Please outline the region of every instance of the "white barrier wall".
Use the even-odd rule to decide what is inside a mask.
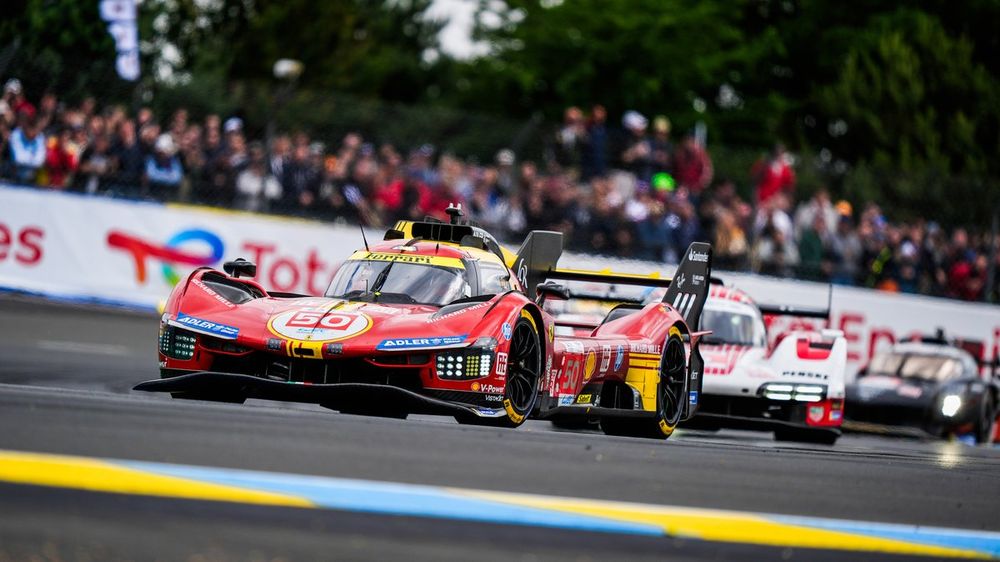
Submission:
[[[0,185],[0,287],[57,297],[109,302],[150,309],[167,296],[175,280],[200,264],[221,268],[221,262],[242,256],[259,264],[257,280],[273,290],[319,294],[325,289],[337,263],[363,245],[358,228],[247,214],[88,197]],[[832,326],[844,330],[849,344],[849,360],[853,369],[865,364],[874,349],[916,332],[928,333],[942,327],[949,335],[984,341],[988,358],[996,356],[1000,347],[1000,307],[919,296],[894,294],[858,288],[834,287]],[[745,290],[760,302],[825,306],[828,285],[721,272],[722,280]],[[672,271],[673,267],[660,264],[567,254],[560,263],[565,266],[632,272]],[[381,238],[381,233],[369,232],[370,240]]]

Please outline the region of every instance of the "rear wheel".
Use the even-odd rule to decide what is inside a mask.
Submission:
[[[783,428],[775,430],[775,440],[781,442],[795,442],[828,445],[833,445],[839,437],[839,433],[835,430],[829,429],[793,428]]]
[[[652,418],[630,418],[609,416],[601,418],[601,428],[607,435],[625,436],[658,439],[666,439],[671,435],[679,422],[683,412],[687,371],[686,355],[680,331],[677,327],[671,327],[660,362],[657,390],[657,405],[656,416]]]
[[[543,360],[539,333],[535,321],[527,311],[523,310],[513,329],[509,353],[505,387],[502,402],[505,416],[494,418],[485,418],[469,414],[456,416],[457,422],[465,424],[484,425],[516,428],[523,423],[533,410],[538,396]]]

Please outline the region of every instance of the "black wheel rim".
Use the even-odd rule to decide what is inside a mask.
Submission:
[[[671,337],[667,340],[661,367],[661,378],[659,387],[661,415],[662,419],[672,426],[679,422],[684,403],[683,396],[686,374],[686,364],[683,345],[679,338]]]
[[[513,333],[509,359],[506,387],[506,398],[510,400],[512,406],[519,412],[525,412],[532,406],[537,390],[541,360],[541,351],[537,335],[528,322],[522,320],[517,323]]]

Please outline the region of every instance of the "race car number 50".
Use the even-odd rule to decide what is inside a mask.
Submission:
[[[371,318],[362,313],[344,312],[303,311],[288,311],[274,316],[269,323],[270,330],[277,335],[296,340],[319,341],[336,341],[354,337],[367,331],[372,325]]]

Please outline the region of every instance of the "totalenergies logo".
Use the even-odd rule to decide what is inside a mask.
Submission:
[[[136,281],[143,285],[147,278],[147,258],[159,259],[165,280],[171,285],[177,284],[180,278],[173,266],[184,265],[196,267],[212,265],[218,262],[224,255],[224,245],[220,237],[213,233],[202,229],[189,229],[178,232],[163,245],[151,243],[129,234],[119,231],[109,231],[107,242],[109,246],[128,252],[134,258]],[[209,253],[196,253],[187,249],[196,243],[208,249]]]

